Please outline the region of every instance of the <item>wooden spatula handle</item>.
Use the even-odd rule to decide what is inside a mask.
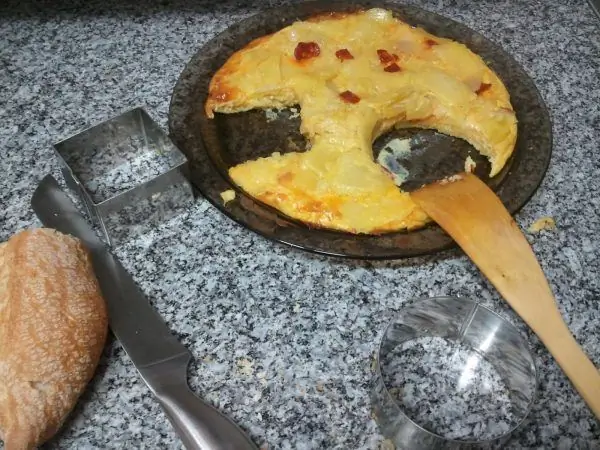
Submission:
[[[571,333],[560,317],[554,320],[554,329],[552,333],[540,338],[544,343],[559,365],[599,420],[600,418],[600,375],[598,370],[590,360],[573,337]]]
[[[545,345],[595,414],[600,420],[600,374],[572,336],[561,316],[551,290],[540,266],[527,240],[500,200],[487,185],[471,174],[461,174],[459,181],[431,184],[410,194],[416,203],[451,236],[480,269],[517,313],[524,319]]]

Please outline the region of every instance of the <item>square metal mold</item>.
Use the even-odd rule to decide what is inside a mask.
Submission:
[[[54,145],[55,152],[61,163],[61,169],[66,183],[81,198],[91,217],[96,223],[111,246],[124,242],[132,237],[149,231],[163,221],[171,218],[193,202],[194,196],[188,177],[187,159],[155,122],[150,117],[143,108],[138,107],[83,131]]]

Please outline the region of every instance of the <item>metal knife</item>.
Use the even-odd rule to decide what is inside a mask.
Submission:
[[[588,0],[588,2],[591,7],[595,13],[598,17],[600,20],[600,0]]]
[[[90,252],[93,266],[108,308],[109,325],[146,383],[158,400],[186,448],[196,450],[258,450],[247,435],[232,421],[220,412],[197,397],[190,389],[187,383],[187,367],[191,359],[191,354],[172,334],[158,313],[153,309],[140,289],[119,261],[99,238],[52,176],[48,175],[40,183],[33,195],[31,202],[33,210],[45,226],[79,238]]]

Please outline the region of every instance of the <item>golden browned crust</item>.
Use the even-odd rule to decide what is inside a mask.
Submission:
[[[236,98],[240,91],[236,88],[229,86],[226,80],[239,69],[242,57],[245,52],[260,45],[264,42],[271,38],[272,35],[266,35],[253,40],[243,48],[232,55],[222,67],[218,70],[210,81],[208,97],[205,103],[205,114],[210,118],[214,118],[214,110],[217,105],[228,102]]]
[[[7,450],[34,448],[54,435],[61,425],[94,373],[103,348],[107,332],[107,312],[87,252],[78,240],[49,229],[35,229],[18,233],[7,242],[0,245],[0,434]]]
[[[236,95],[237,89],[229,86],[225,80],[229,77],[230,74],[234,73],[239,65],[239,58],[232,58],[213,76],[209,85],[209,92],[208,97],[205,103],[205,112],[208,118],[214,118],[214,110],[217,105],[233,100]]]

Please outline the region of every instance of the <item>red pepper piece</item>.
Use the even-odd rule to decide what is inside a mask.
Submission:
[[[394,56],[384,49],[378,49],[377,52],[379,59],[382,64],[387,64],[392,62],[396,60],[395,59]]]
[[[344,48],[339,50],[335,52],[336,57],[341,61],[350,60],[354,59],[354,57],[350,52],[349,50]]]
[[[400,66],[399,67],[396,63],[392,63],[384,68],[384,71],[387,72],[391,73],[398,72],[402,70]]]
[[[296,47],[294,53],[295,58],[299,61],[309,59],[320,55],[320,49],[319,45],[315,42],[299,42]]]
[[[339,96],[344,102],[349,103],[355,104],[359,102],[360,102],[360,97],[348,90],[339,94]]]

